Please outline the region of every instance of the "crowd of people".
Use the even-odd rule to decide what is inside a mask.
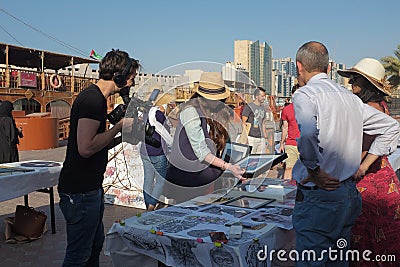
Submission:
[[[391,87],[386,80],[385,70],[378,60],[367,58],[362,59],[350,69],[337,71],[348,79],[353,91],[348,90],[331,80],[328,75],[330,70],[328,49],[320,42],[313,41],[303,44],[296,53],[297,84],[292,91],[292,103],[288,103],[282,111],[282,134],[279,152],[287,152],[285,179],[293,179],[298,187],[293,214],[293,224],[296,234],[296,251],[311,250],[323,255],[319,261],[298,261],[296,266],[348,266],[349,262],[345,259],[333,260],[322,251],[337,247],[337,241],[343,237],[350,245],[342,249],[370,250],[375,254],[393,254],[400,260],[400,212],[399,181],[387,157],[396,150],[400,134],[399,122],[389,116],[386,101],[391,95]],[[135,123],[134,118],[124,118],[107,130],[107,97],[120,92],[121,88],[133,86],[135,77],[140,68],[138,61],[132,58],[125,51],[113,50],[106,54],[99,64],[99,80],[82,91],[73,103],[70,119],[70,130],[65,161],[60,174],[58,188],[61,210],[67,223],[67,246],[63,266],[99,266],[99,257],[104,241],[103,215],[104,211],[104,195],[102,183],[107,163],[107,150],[122,142],[121,132],[129,133]],[[172,99],[164,95],[157,99],[154,106],[144,117],[144,121],[155,129],[151,137],[155,142],[149,143],[143,140],[140,151],[144,169],[143,192],[147,211],[156,209],[161,194],[168,184],[180,187],[182,191],[174,191],[175,197],[185,200],[197,195],[211,193],[220,182],[218,178],[227,171],[238,181],[247,182],[242,176],[245,170],[233,163],[223,160],[222,153],[227,143],[233,141],[229,130],[232,111],[224,104],[230,93],[219,72],[204,72],[196,83],[194,95],[175,112],[174,123],[169,122]],[[249,124],[248,143],[255,154],[265,153],[266,124],[265,89],[259,86],[253,93],[254,102],[242,105],[241,117],[244,130]],[[0,105],[0,163],[18,161],[17,140],[22,137],[22,130],[16,127],[12,114],[13,104],[4,100]],[[356,261],[349,264],[356,266],[377,266],[376,262]]]

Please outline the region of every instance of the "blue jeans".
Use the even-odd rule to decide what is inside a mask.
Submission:
[[[96,190],[84,193],[70,194],[59,192],[60,200],[59,205],[66,221],[67,237],[67,245],[65,258],[62,266],[99,266],[99,256],[101,252],[105,238],[103,222],[104,204],[103,189],[101,188]]]
[[[147,209],[150,204],[154,206],[157,204],[158,199],[162,193],[163,187],[164,187],[165,179],[167,171],[168,163],[167,159],[165,155],[153,156],[146,156],[142,155],[141,157],[143,162],[144,176],[143,191],[145,204]]]
[[[298,261],[295,266],[348,266],[348,261],[339,261],[340,251],[342,251],[345,259],[346,252],[349,248],[350,242],[351,229],[357,218],[361,213],[361,196],[352,180],[349,179],[341,183],[338,189],[331,191],[327,191],[322,189],[310,190],[298,189],[293,215],[293,223],[296,234],[296,250],[301,257],[302,250],[315,251],[317,259],[320,258],[322,250],[326,250],[323,259],[314,261],[310,260]],[[339,258],[336,260],[328,255],[329,248],[339,251],[331,254]],[[341,239],[341,244],[337,241]],[[343,246],[345,242],[347,246]]]

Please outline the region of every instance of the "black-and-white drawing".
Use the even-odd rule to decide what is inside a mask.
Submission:
[[[157,226],[157,229],[163,232],[170,233],[177,233],[194,227],[199,224],[197,223],[199,222],[186,220],[180,219],[175,219],[173,220],[162,223]]]
[[[176,211],[170,210],[158,210],[154,212],[157,214],[158,214],[166,216],[175,217],[177,218],[182,217],[187,215],[188,213]]]
[[[150,239],[149,236],[142,235],[133,233],[134,232],[126,232],[123,234],[123,238],[129,241],[129,244],[137,248],[142,249],[147,251],[150,250],[154,251],[156,253],[162,254],[161,251],[162,251],[162,247],[160,243],[155,239]]]
[[[233,251],[229,251],[224,247],[213,247],[210,251],[211,264],[213,264],[210,266],[217,267],[227,267],[236,266],[237,262],[235,265],[235,259],[237,259],[237,257],[234,253]]]
[[[260,261],[257,256],[257,254],[260,250],[264,249],[262,245],[258,242],[252,242],[249,246],[246,252],[245,258],[246,266],[251,267],[267,267],[267,261]]]
[[[138,223],[145,225],[157,225],[164,222],[174,219],[173,217],[168,216],[164,216],[153,213],[147,213],[138,218]]]
[[[192,267],[202,267],[204,266],[200,263],[192,249],[196,247],[198,243],[195,241],[189,240],[175,239],[171,239],[170,244],[171,242],[171,246],[166,245],[169,254],[173,258],[174,262],[173,266]]]
[[[186,220],[204,224],[211,224],[224,225],[229,222],[230,222],[229,220],[221,217],[208,216],[190,215],[185,217]]]
[[[198,230],[191,230],[187,232],[187,236],[188,235],[195,238],[201,238],[208,237],[210,232],[218,231],[215,229],[200,229]]]

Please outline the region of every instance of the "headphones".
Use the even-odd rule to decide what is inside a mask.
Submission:
[[[130,57],[129,60],[127,64],[122,73],[118,72],[114,74],[113,78],[112,78],[116,85],[120,88],[124,87],[126,85],[129,71],[131,69],[132,65],[132,60]]]

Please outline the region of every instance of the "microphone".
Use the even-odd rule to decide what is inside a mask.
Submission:
[[[129,96],[130,91],[130,87],[124,87],[122,88],[121,88],[119,93],[125,105],[128,105],[131,99]]]

